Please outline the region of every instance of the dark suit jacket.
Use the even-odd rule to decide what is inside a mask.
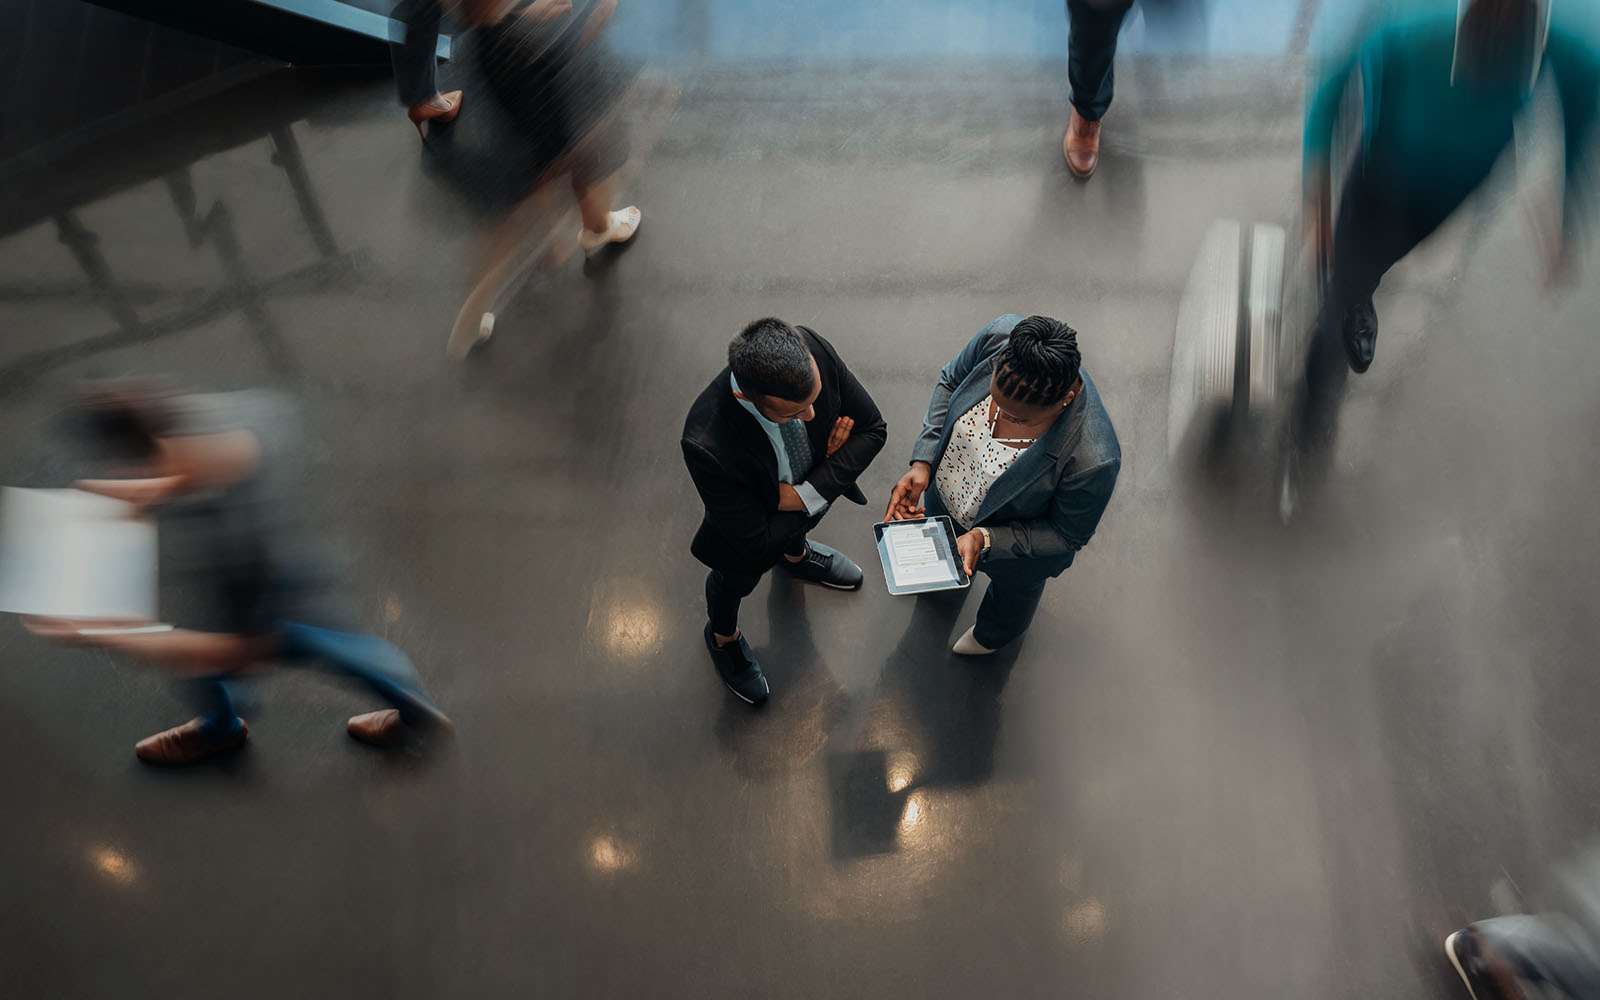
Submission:
[[[1106,509],[1120,470],[1120,444],[1087,370],[1081,370],[1084,389],[1044,435],[1024,452],[994,483],[977,514],[977,524],[989,529],[994,541],[980,567],[989,572],[1012,572],[1055,577],[1070,566],[1077,550],[1088,542]],[[941,372],[911,461],[927,461],[936,471],[927,496],[929,513],[946,513],[937,494],[937,468],[947,449],[954,421],[986,397],[996,360],[1021,317],[1010,313],[988,324]]]
[[[695,557],[712,568],[743,572],[762,572],[774,565],[792,539],[807,532],[818,520],[803,512],[778,511],[778,461],[768,435],[732,394],[729,369],[725,368],[697,398],[686,420],[681,441],[686,465],[705,506],[705,515],[690,548]],[[798,329],[820,371],[821,388],[807,432],[816,461],[806,480],[830,504],[842,495],[861,505],[867,501],[855,483],[886,443],[886,425],[874,402],[827,341],[805,326]],[[842,415],[855,420],[849,440],[831,457],[823,458],[833,424]]]

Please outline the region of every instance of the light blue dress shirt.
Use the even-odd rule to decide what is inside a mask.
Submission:
[[[782,439],[781,425],[767,418],[747,399],[738,396],[739,404],[753,416],[765,432],[776,454],[779,481],[793,486],[805,505],[808,515],[815,516],[827,510],[830,504],[808,482],[795,482],[787,450]],[[740,392],[737,380],[730,372],[730,383],[734,394]]]

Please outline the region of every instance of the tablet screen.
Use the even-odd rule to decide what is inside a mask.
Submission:
[[[940,521],[929,519],[924,521],[898,522],[885,525],[882,534],[894,583],[902,588],[956,585],[960,580],[959,570],[947,538],[947,534]]]

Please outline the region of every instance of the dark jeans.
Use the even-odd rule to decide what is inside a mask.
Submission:
[[[765,572],[747,572],[713,569],[708,575],[706,582],[706,596],[709,620],[716,635],[727,636],[733,635],[738,630],[738,613],[742,600],[755,590]],[[806,552],[806,538],[800,535],[789,547],[786,554],[797,556]]]
[[[392,64],[400,105],[410,108],[427,103],[438,91],[436,52],[443,10],[442,0],[396,0],[391,17],[405,23],[406,29],[403,43],[390,45]]]
[[[436,707],[423,690],[421,679],[407,655],[391,643],[372,635],[344,632],[293,623],[280,624],[283,645],[280,656],[287,666],[315,666],[362,684],[399,711],[407,725],[417,725],[427,720]],[[203,720],[202,727],[210,736],[234,732],[241,725],[230,688],[236,681],[205,677],[192,682],[193,695]]]
[[[1031,625],[1046,585],[1052,576],[1027,560],[984,560],[979,562],[979,571],[987,575],[990,581],[980,605],[973,637],[986,648],[998,649],[1020,638]],[[934,483],[930,483],[922,501],[929,516],[950,516]],[[956,531],[961,531],[961,525],[956,522]]]
[[[980,563],[980,570],[989,576],[990,581],[978,611],[974,632],[976,641],[988,649],[1000,649],[1021,637],[1031,625],[1046,586],[1051,577],[1047,574],[1041,574],[1021,560],[989,564]]]
[[[1113,64],[1119,31],[1134,0],[1065,0],[1069,22],[1069,60],[1068,73],[1071,90],[1070,101],[1081,116],[1090,121],[1100,121],[1112,103],[1114,84]]]
[[[1371,301],[1386,271],[1435,232],[1482,181],[1481,177],[1458,192],[1429,192],[1426,198],[1408,191],[1384,167],[1368,165],[1357,155],[1345,181],[1334,229],[1332,253],[1328,278],[1294,412],[1296,441],[1312,451],[1328,448],[1350,365],[1344,342],[1347,331],[1369,323],[1375,332],[1378,321]]]

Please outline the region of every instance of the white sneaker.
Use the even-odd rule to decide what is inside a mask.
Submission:
[[[451,360],[458,362],[463,361],[474,346],[491,339],[495,322],[495,313],[485,311],[481,316],[475,331],[469,322],[463,322],[460,317],[447,345],[447,353]]]
[[[622,210],[610,212],[610,223],[608,229],[601,233],[594,233],[584,229],[580,231],[579,244],[586,257],[593,254],[606,245],[614,243],[625,243],[633,238],[642,220],[642,214],[636,206],[628,206]]]
[[[952,651],[958,655],[971,656],[990,655],[996,651],[980,644],[975,638],[975,626],[966,631],[953,645]]]

